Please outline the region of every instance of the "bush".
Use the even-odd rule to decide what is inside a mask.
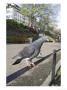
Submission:
[[[6,27],[7,35],[6,33],[7,37],[6,40],[7,38],[7,43],[21,43],[25,42],[25,39],[26,41],[28,37],[31,37],[35,35],[30,31],[28,26],[26,26],[21,23],[19,23],[13,20],[7,20],[6,23]]]
[[[45,31],[45,34],[48,36],[53,37],[51,38],[56,39],[56,34],[52,34],[51,32],[47,31]]]
[[[23,36],[8,36],[7,39],[7,43],[25,43],[25,42],[27,39],[27,37]]]

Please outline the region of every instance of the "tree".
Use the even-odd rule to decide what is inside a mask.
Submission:
[[[21,13],[25,16],[29,18],[29,24],[28,24],[30,27],[33,27],[34,26],[34,27],[40,27],[41,29],[43,29],[43,30],[49,30],[50,25],[55,22],[55,18],[53,18],[56,15],[56,12],[57,11],[56,8],[57,8],[57,5],[53,5],[53,4],[23,4],[21,8]],[[54,8],[55,7],[55,9]],[[56,6],[56,7],[55,6]],[[56,10],[56,11],[55,10]],[[39,20],[38,20],[39,19]]]
[[[29,26],[33,26],[34,21],[35,19],[34,15],[36,11],[35,6],[32,4],[28,5],[24,4],[26,5],[22,5],[21,12],[24,16],[29,18]]]

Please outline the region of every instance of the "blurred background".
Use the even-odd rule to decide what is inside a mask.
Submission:
[[[6,35],[7,43],[28,43],[32,42],[37,39],[40,38],[38,37],[44,35],[47,36],[47,42],[61,42],[61,34],[60,19],[60,8],[61,8],[60,4],[16,4],[12,3],[14,4],[7,4],[6,7],[6,27],[7,25],[6,29],[7,31]]]

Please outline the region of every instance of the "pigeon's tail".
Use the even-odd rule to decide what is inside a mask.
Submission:
[[[16,59],[16,61],[11,65],[15,65],[20,63],[23,58],[24,57],[22,57],[18,55],[14,56],[12,59]]]
[[[22,59],[18,59],[11,65],[15,65],[20,63]]]

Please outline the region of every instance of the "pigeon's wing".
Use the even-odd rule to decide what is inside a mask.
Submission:
[[[27,46],[29,47],[25,47],[20,53],[19,51],[19,55],[23,56],[25,58],[29,57],[34,53],[35,49],[33,46]]]
[[[39,49],[35,49],[33,54],[31,55],[29,60],[31,61],[33,58],[37,57],[40,51]]]
[[[34,51],[34,47],[32,46],[26,46],[28,47],[23,47],[25,48],[18,53],[18,54],[11,58],[14,59],[23,58],[30,57],[33,53]]]
[[[22,50],[24,51],[22,51],[18,54],[22,57],[21,58],[16,60],[13,64],[14,65],[19,64],[22,60],[24,58],[30,58],[32,54],[33,55],[35,53],[35,49],[30,47],[26,47]]]

